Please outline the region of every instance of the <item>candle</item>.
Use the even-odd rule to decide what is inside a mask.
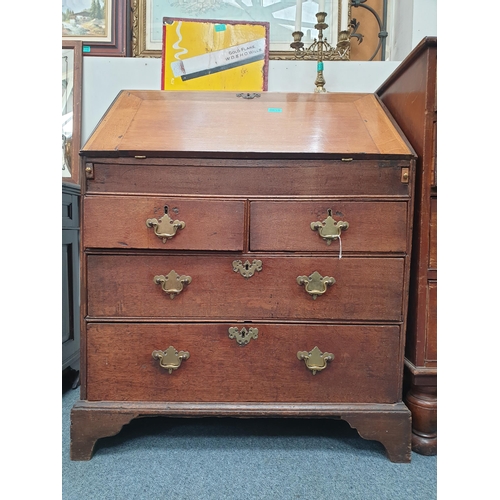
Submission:
[[[318,12],[325,12],[325,0],[319,0],[319,7]]]
[[[295,27],[295,31],[301,31],[302,15],[302,5],[303,1],[301,0],[296,0],[296,6]]]

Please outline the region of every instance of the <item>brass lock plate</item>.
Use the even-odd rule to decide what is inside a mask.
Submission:
[[[234,260],[232,263],[234,273],[235,272],[239,272],[243,277],[247,279],[253,276],[255,272],[260,272],[262,269],[262,261],[260,260],[254,259],[251,264],[247,259],[244,263],[240,260]]]
[[[237,327],[230,327],[228,330],[230,339],[234,339],[238,344],[242,346],[246,345],[253,339],[258,339],[258,329],[251,327],[247,330],[244,326],[240,331]]]

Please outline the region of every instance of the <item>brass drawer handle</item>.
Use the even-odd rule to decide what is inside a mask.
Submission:
[[[154,277],[154,284],[161,284],[163,291],[169,295],[172,300],[175,296],[181,293],[184,288],[184,285],[191,283],[192,279],[190,276],[176,274],[175,270],[171,270],[167,276],[162,275],[158,275]]]
[[[239,272],[243,277],[247,279],[253,276],[256,271],[260,272],[262,269],[262,261],[260,260],[254,259],[251,264],[247,259],[243,264],[241,260],[234,260],[232,263],[234,273],[235,272]]]
[[[236,327],[230,327],[228,330],[230,339],[235,339],[238,344],[243,346],[249,343],[251,339],[258,339],[258,329],[251,327],[247,330],[245,327],[240,330]]]
[[[327,366],[327,362],[333,361],[334,357],[333,353],[326,352],[322,353],[316,345],[311,351],[301,351],[297,352],[297,358],[304,361],[307,368],[315,375],[317,371],[323,371]]]
[[[330,245],[333,240],[340,239],[341,231],[343,230],[347,230],[349,226],[349,223],[344,221],[335,221],[332,217],[332,210],[328,208],[327,212],[328,214],[327,218],[323,221],[312,222],[310,225],[311,229],[317,231],[320,236],[326,241],[327,245]]]
[[[304,285],[307,293],[315,300],[317,296],[325,293],[328,286],[332,285],[337,281],[332,277],[327,276],[323,277],[316,271],[309,276],[297,276],[297,283],[300,285]]]
[[[160,361],[160,367],[168,370],[169,374],[171,374],[173,370],[177,370],[180,366],[183,360],[187,360],[190,356],[189,352],[185,351],[177,351],[173,346],[169,346],[165,351],[158,350],[152,351],[152,357],[155,359]]]
[[[178,229],[183,229],[185,226],[185,222],[177,220],[172,220],[168,214],[168,207],[165,207],[165,215],[159,219],[153,218],[146,220],[146,226],[149,228],[153,227],[156,236],[162,239],[164,244],[168,239],[172,239],[176,234]]]

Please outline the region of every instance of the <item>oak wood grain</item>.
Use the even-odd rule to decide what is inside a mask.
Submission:
[[[364,403],[281,403],[275,402],[269,403],[187,402],[78,401],[71,412],[73,424],[71,430],[72,439],[71,460],[90,461],[96,440],[116,433],[133,418],[148,416],[183,417],[225,416],[245,418],[276,417],[329,418],[336,417],[345,420],[365,438],[379,441],[383,444],[390,460],[397,463],[407,463],[411,461],[410,437],[411,429],[411,415],[407,407],[402,402],[390,404]]]
[[[433,270],[437,269],[437,197],[430,197],[430,207],[429,230],[429,240],[428,263],[428,268]]]
[[[228,329],[232,324],[169,324],[160,325],[144,324],[92,324],[87,327],[88,351],[87,400],[238,402],[345,402],[394,403],[399,399],[397,379],[399,375],[397,356],[399,349],[399,326],[289,325],[285,328],[280,325],[255,323],[237,326],[258,328],[258,337],[243,347],[228,337]],[[170,345],[191,354],[171,375],[152,356],[153,350],[166,350]],[[297,356],[298,351],[311,351],[316,346],[335,357],[323,371],[313,374]]]
[[[114,433],[130,419],[145,415],[201,416],[205,415],[339,417],[349,421],[366,438],[382,441],[392,461],[408,462],[410,413],[402,402],[402,381],[413,207],[415,153],[380,100],[372,94],[263,94],[254,100],[243,100],[230,93],[122,91],[81,152],[89,171],[84,175],[82,213],[82,400],[74,408],[72,459],[89,460],[96,439]],[[343,259],[335,245],[327,246],[309,224],[324,219],[329,208],[334,218],[345,217],[352,226],[343,235]],[[146,227],[145,218],[158,218],[166,211],[187,225],[164,244]],[[297,356],[297,351],[309,351],[316,347],[335,356],[326,369],[313,374]],[[168,373],[151,354],[171,347],[191,353],[178,369]],[[314,273],[337,280],[314,300],[296,278]],[[190,277],[179,295],[165,293],[153,278],[173,272]],[[229,337],[229,327],[258,328],[258,336],[243,347]],[[233,261],[251,262],[260,259],[263,268],[247,279],[233,269]]]
[[[245,209],[244,200],[208,200],[165,197],[160,198],[129,196],[112,196],[106,197],[88,196],[85,200],[83,228],[84,247],[91,248],[156,249],[163,250],[222,250],[243,251],[244,233]],[[186,227],[178,230],[172,238],[165,241],[156,235],[153,227],[147,227],[146,221],[153,218],[158,220],[166,215],[172,219],[184,222]]]
[[[241,321],[252,319],[313,320],[369,320],[402,321],[404,258],[349,258],[273,256],[264,254],[196,255],[172,255],[87,255],[87,287],[88,315],[92,318],[155,318],[159,319],[190,318],[199,320],[231,318]],[[166,275],[173,270],[178,274],[190,276],[192,281],[172,300],[153,279],[157,275]],[[323,276],[332,277],[337,281],[314,300],[297,281],[297,276],[310,276],[315,270]],[[232,263],[235,259],[252,262],[254,258],[262,260],[262,270],[248,279],[233,270]]]
[[[336,222],[343,221],[349,223],[349,228],[341,231],[342,254],[347,256],[351,252],[370,252],[403,253],[407,252],[407,202],[379,202],[365,201],[353,202],[331,199],[330,200],[292,201],[251,201],[250,206],[250,251],[328,251],[336,254],[340,252],[340,242],[336,239],[328,245],[318,232],[311,229],[311,223],[322,222],[327,218],[330,210],[331,216]]]
[[[126,90],[121,92],[117,99],[119,105],[111,107],[82,150],[88,156],[100,151],[151,151],[174,152],[187,151],[220,152],[339,153],[360,152],[382,154],[386,153],[412,155],[411,151],[401,138],[381,108],[371,94],[299,94],[261,93],[261,97],[249,100],[239,98],[232,92],[167,92]]]
[[[148,158],[143,160],[129,160],[125,163],[94,162],[94,178],[86,183],[87,193],[114,193],[171,195],[264,196],[393,196],[409,197],[411,184],[401,183],[401,168],[410,166],[410,161],[394,160],[354,160],[346,162],[339,160],[272,160],[250,160],[234,162],[230,160],[207,160],[199,162],[192,159],[185,159],[181,162],[169,158],[162,160]]]

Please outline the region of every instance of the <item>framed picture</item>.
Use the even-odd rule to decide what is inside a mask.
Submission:
[[[163,29],[162,69],[161,90],[191,90],[266,91],[268,80],[268,64],[269,24],[264,22],[197,20],[177,18],[164,18]]]
[[[130,52],[129,34],[130,26],[130,0],[62,0],[62,39],[69,41],[82,41],[83,54],[87,56],[128,56]]]
[[[83,61],[81,41],[63,41],[62,44],[62,181],[71,183],[79,184],[80,163],[81,119],[82,84],[82,65]]]
[[[306,46],[312,43],[317,36],[317,31],[314,26],[317,22],[316,15],[320,7],[325,9],[327,15],[326,22],[329,26],[322,34],[333,46],[337,43],[340,31],[347,30],[350,22],[350,0],[131,0],[132,23],[132,57],[162,57],[162,26],[164,17],[213,20],[268,22],[270,26],[269,59],[294,59],[294,50],[289,46],[293,41],[292,33],[296,30],[297,21],[304,35],[302,40]]]

